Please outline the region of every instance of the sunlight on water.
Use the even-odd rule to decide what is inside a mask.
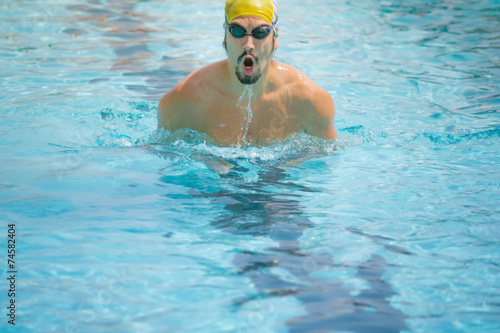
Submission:
[[[0,48],[0,152],[0,218],[17,226],[19,268],[16,332],[244,332],[309,332],[314,331],[377,332],[500,332],[500,244],[499,175],[500,153],[500,77],[498,1],[336,1],[281,1],[279,46],[275,58],[300,69],[331,94],[336,106],[337,140],[326,140],[300,133],[264,146],[248,145],[252,90],[247,86],[237,104],[247,114],[239,147],[220,147],[211,143],[204,133],[157,130],[157,104],[162,95],[193,70],[225,57],[221,43],[223,14],[221,1],[20,1],[0,5],[2,42]],[[4,328],[7,308],[2,305],[0,328]],[[0,286],[7,291],[5,278]]]
[[[282,141],[278,141],[265,147],[257,147],[251,146],[243,147],[221,147],[208,143],[204,134],[189,130],[180,130],[173,133],[165,130],[159,130],[152,135],[149,141],[152,144],[162,145],[165,149],[192,156],[211,156],[229,159],[237,158],[264,161],[273,161],[292,160],[298,158],[304,158],[310,156],[321,156],[334,154],[339,149],[345,148],[345,143],[341,140],[333,141],[315,137],[305,134],[298,134],[292,135],[289,139]]]

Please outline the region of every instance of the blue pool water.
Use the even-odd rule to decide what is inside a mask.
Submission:
[[[212,146],[195,133],[183,141],[168,133],[156,132],[156,109],[160,96],[191,71],[224,57],[222,42],[223,1],[26,1],[4,2],[0,7],[0,159],[0,218],[2,222],[0,298],[2,332],[472,332],[500,332],[500,145],[500,4],[497,0],[457,1],[280,1],[281,34],[276,59],[301,69],[331,94],[337,106],[336,125],[340,138],[336,143],[301,135],[268,147],[225,148]],[[7,224],[16,225],[16,327],[7,324]]]

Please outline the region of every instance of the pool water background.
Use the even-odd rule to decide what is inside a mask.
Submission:
[[[223,1],[192,1],[188,3],[173,1],[19,1],[0,5],[1,144],[0,214],[3,224],[16,223],[18,279],[16,328],[6,324],[6,292],[2,292],[2,329],[18,332],[349,332],[496,332],[500,330],[499,249],[499,58],[500,4],[496,1],[366,1],[362,3],[317,1],[280,1],[281,34],[276,59],[299,68],[332,94],[337,107],[336,124],[340,139],[336,144],[301,135],[270,147],[222,148],[209,145],[199,138],[163,141],[168,134],[156,132],[156,106],[162,94],[192,70],[225,57],[221,46]],[[8,290],[6,280],[1,278],[0,290]],[[7,265],[0,265],[4,277]]]

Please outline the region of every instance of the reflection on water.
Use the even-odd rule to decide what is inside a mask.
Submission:
[[[385,271],[386,263],[382,256],[374,255],[358,267],[356,276],[365,281],[371,288],[358,294],[353,294],[351,289],[344,286],[342,282],[314,277],[314,272],[327,271],[340,265],[333,260],[334,243],[322,253],[311,254],[302,252],[300,239],[306,229],[316,226],[307,216],[307,208],[301,204],[301,193],[314,194],[319,192],[291,181],[286,167],[278,164],[254,162],[253,166],[243,166],[237,159],[225,162],[233,166],[228,171],[219,175],[220,179],[219,184],[211,184],[211,191],[204,191],[207,179],[190,174],[188,182],[179,180],[179,177],[163,177],[163,182],[192,186],[194,198],[208,198],[217,204],[223,204],[217,217],[210,222],[213,227],[223,230],[229,234],[271,238],[278,246],[252,251],[239,249],[232,262],[238,267],[238,273],[251,279],[256,289],[256,293],[233,301],[236,309],[251,301],[291,296],[299,300],[308,314],[286,322],[290,332],[344,330],[360,332],[399,332],[406,329],[405,315],[390,305],[389,300],[395,294],[391,287],[382,277]],[[249,182],[245,177],[252,167],[256,168],[257,178]],[[287,272],[288,278],[273,272]],[[358,230],[350,231],[359,234]]]
[[[151,16],[146,13],[140,13],[134,10],[136,1],[109,1],[104,4],[98,3],[88,3],[84,5],[72,5],[65,7],[68,11],[73,12],[77,22],[92,22],[96,28],[105,39],[116,56],[114,63],[109,70],[120,73],[124,76],[134,78],[124,87],[130,90],[142,93],[146,99],[158,102],[160,97],[195,68],[166,54],[158,54],[148,45],[153,39],[149,34],[164,32],[151,29],[148,24],[159,20],[161,18]],[[64,29],[65,33],[77,36],[90,33],[75,26]],[[155,58],[159,60],[161,65],[152,70],[148,64]],[[162,43],[174,47],[176,43],[174,40],[163,40]],[[164,30],[169,30],[168,26],[164,25]]]
[[[177,250],[161,249],[169,257],[158,264],[158,248],[143,249],[158,233],[176,239],[161,218],[176,213],[184,227],[202,214],[211,231],[216,230],[228,238],[204,245],[208,255],[226,253],[216,247],[228,240],[235,255],[230,269],[216,272],[223,290],[234,265],[241,280],[251,280],[253,289],[233,285],[231,303],[237,311],[259,300],[294,299],[304,311],[285,323],[291,332],[326,331],[389,332],[403,330],[406,324],[416,331],[481,330],[498,328],[498,207],[498,119],[498,5],[493,1],[451,1],[396,3],[369,1],[353,10],[353,3],[320,0],[307,6],[297,1],[284,8],[291,32],[282,34],[279,54],[322,82],[338,104],[339,135],[352,138],[339,182],[322,177],[321,181],[356,190],[342,192],[343,222],[325,226],[311,217],[310,196],[321,198],[323,194],[308,187],[311,181],[294,181],[290,172],[302,167],[297,158],[330,153],[337,148],[318,139],[297,138],[262,150],[250,147],[240,150],[216,147],[199,142],[176,141],[169,145],[174,163],[161,171],[162,193],[173,200],[157,203],[158,187],[143,185],[144,168],[158,169],[136,155],[125,164],[123,147],[131,147],[156,128],[155,108],[160,96],[190,71],[220,56],[208,46],[223,39],[220,24],[190,23],[202,17],[185,8],[213,6],[198,0],[193,3],[173,2],[89,1],[79,5],[53,9],[58,15],[33,30],[20,4],[32,2],[12,2],[4,7],[6,25],[5,53],[6,125],[3,144],[6,159],[4,189],[8,190],[8,216],[32,219],[35,245],[43,234],[49,235],[39,248],[25,249],[31,262],[26,261],[26,272],[32,271],[32,294],[43,295],[24,308],[29,319],[48,309],[46,300],[57,298],[61,318],[40,317],[41,325],[27,324],[36,327],[64,324],[78,291],[92,298],[101,284],[88,282],[88,274],[132,266],[150,256],[150,265],[165,274]],[[177,307],[184,323],[207,304],[180,302],[197,291],[193,284],[179,284],[187,275],[151,274],[146,278],[139,276],[125,295],[114,295],[117,307],[110,306],[93,325],[103,328],[114,318],[125,327],[141,324],[155,331],[163,325],[174,325],[169,307]],[[45,260],[61,249],[54,247],[54,238],[69,249],[90,248],[86,240],[95,238],[102,225],[115,232],[124,226],[112,223],[140,215],[150,212],[156,228],[143,238],[129,232],[109,243],[99,241],[94,244],[105,255],[103,269],[98,255],[81,263],[81,252],[47,267]],[[306,236],[322,227],[333,233],[350,234],[378,246],[369,256],[348,266],[368,288],[350,289],[342,278],[321,278],[322,273],[345,267],[335,251],[356,253],[358,244],[342,243],[316,247]],[[272,239],[276,245],[256,247],[232,246],[240,235],[252,240]],[[374,216],[382,238],[350,220],[367,220]],[[67,191],[62,180],[51,182],[46,174],[70,175],[72,181]],[[396,230],[390,212],[393,208],[407,218]],[[76,275],[70,279],[52,272],[63,265]],[[216,308],[212,323],[222,321],[226,303]],[[86,220],[97,208],[103,219],[94,225]],[[314,16],[327,33],[319,35],[309,20]],[[180,240],[189,252],[196,247],[188,236]],[[171,303],[175,286],[188,290]],[[16,165],[31,166],[31,175],[23,174]],[[155,9],[178,6],[167,15]],[[120,198],[96,203],[100,195]],[[93,197],[98,192],[97,199],[78,203],[80,197]],[[135,304],[155,300],[138,311]],[[115,165],[128,164],[126,175]],[[39,219],[53,223],[46,231]],[[131,220],[133,231],[145,227]],[[144,203],[124,209],[141,197]],[[307,178],[308,169],[293,174]],[[152,308],[164,311],[142,316]],[[44,290],[42,286],[53,286],[62,281],[57,288]],[[138,102],[131,101],[134,93],[140,96]],[[338,14],[332,22],[328,11]],[[45,280],[37,274],[53,274]],[[122,322],[128,311],[135,313]],[[199,269],[200,281],[206,271]],[[300,25],[300,34],[292,33]],[[209,295],[213,289],[202,288]]]

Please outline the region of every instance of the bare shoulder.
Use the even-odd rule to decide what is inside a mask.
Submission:
[[[223,65],[223,61],[213,63],[196,70],[191,73],[182,80],[173,88],[164,95],[159,103],[167,103],[176,100],[180,100],[195,101],[199,99],[203,99],[206,88],[207,89],[215,82],[219,81],[217,77],[222,71]]]
[[[162,97],[159,103],[158,110],[158,126],[169,129],[190,128],[194,129],[197,127],[195,121],[200,118],[200,113],[203,112],[203,105],[206,101],[206,97],[209,90],[213,88],[214,82],[220,82],[218,78],[223,68],[223,60],[203,67],[191,73],[182,80]]]
[[[282,79],[282,84],[289,90],[291,110],[301,121],[305,132],[316,136],[320,136],[328,139],[338,137],[334,128],[335,106],[333,100],[329,93],[310,78],[299,70],[291,66],[280,63],[276,63],[277,72]]]
[[[320,106],[323,104],[333,104],[333,100],[327,91],[321,87],[305,74],[296,68],[282,63],[276,62],[275,66],[276,66],[278,75],[282,80],[281,84],[285,86],[290,92],[291,96],[295,102],[309,103]],[[331,113],[329,109],[325,110],[320,107],[317,111],[321,113],[327,113],[323,116],[327,116]],[[331,105],[325,105],[329,107]]]

